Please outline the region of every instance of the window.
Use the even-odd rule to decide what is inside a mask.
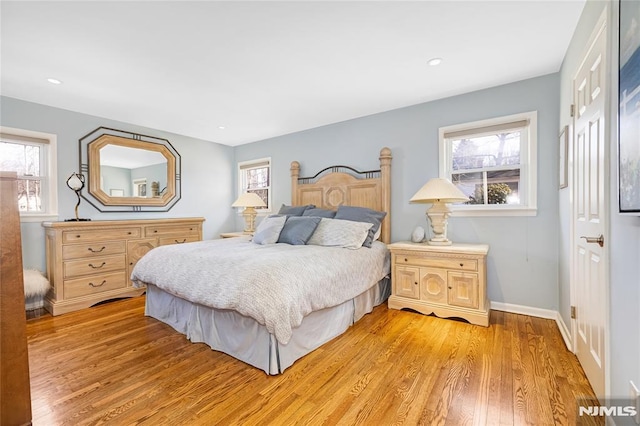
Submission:
[[[439,132],[440,146],[440,176],[451,180],[469,199],[467,203],[453,205],[452,208],[458,216],[471,215],[536,215],[536,155],[537,115],[535,111],[510,116],[441,128]]]
[[[270,168],[271,158],[262,158],[262,159],[247,161],[238,163],[239,175],[238,173],[239,194],[246,192],[255,192],[264,202],[267,207],[255,207],[258,212],[271,212],[271,175]]]
[[[17,172],[18,180],[18,205],[22,222],[49,220],[57,220],[57,186],[56,163],[56,135],[49,134],[5,127],[0,127],[0,170]]]

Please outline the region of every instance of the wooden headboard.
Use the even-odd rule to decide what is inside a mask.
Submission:
[[[391,184],[391,150],[385,147],[381,149],[379,158],[380,164],[380,170],[359,171],[347,166],[333,166],[325,168],[312,177],[300,177],[300,164],[296,161],[291,162],[292,196],[292,205],[302,205],[313,204],[320,208],[335,210],[341,205],[364,207],[387,212],[386,216],[381,225],[381,242],[390,243],[391,235]]]

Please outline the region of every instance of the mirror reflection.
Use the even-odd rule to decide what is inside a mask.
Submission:
[[[100,165],[100,188],[111,197],[124,197],[157,198],[164,194],[167,188],[167,181],[168,171],[167,158],[159,152],[110,144],[101,147],[99,151]]]
[[[80,168],[87,176],[87,185],[80,195],[101,212],[119,212],[168,211],[181,199],[181,163],[179,154],[168,140],[104,127],[100,127],[80,139]]]

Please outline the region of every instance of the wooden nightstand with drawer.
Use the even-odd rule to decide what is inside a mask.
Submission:
[[[420,243],[400,242],[387,245],[391,253],[392,267],[392,293],[388,301],[389,308],[397,309],[410,308],[424,314],[434,314],[440,317],[456,317],[465,319],[473,324],[489,326],[489,301],[486,295],[486,259],[489,247],[482,244],[454,244],[450,246],[432,246]]]
[[[202,226],[203,218],[181,218],[179,219],[167,219],[66,222],[45,222],[46,238],[47,272],[52,288],[45,299],[45,308],[54,315],[62,314],[91,306],[99,302],[116,298],[138,296],[145,292],[145,288],[135,288],[130,280],[131,273],[136,263],[145,253],[158,246],[198,241],[202,240]]]

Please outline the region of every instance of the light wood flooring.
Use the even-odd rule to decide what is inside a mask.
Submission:
[[[576,398],[594,396],[575,357],[566,348],[554,321],[494,311],[488,328],[380,306],[343,334],[295,363],[281,375],[274,377],[199,343],[195,345],[163,323],[144,316],[144,296],[109,303],[57,317],[46,315],[27,321],[34,426],[101,424],[122,425],[358,425],[577,425]]]

